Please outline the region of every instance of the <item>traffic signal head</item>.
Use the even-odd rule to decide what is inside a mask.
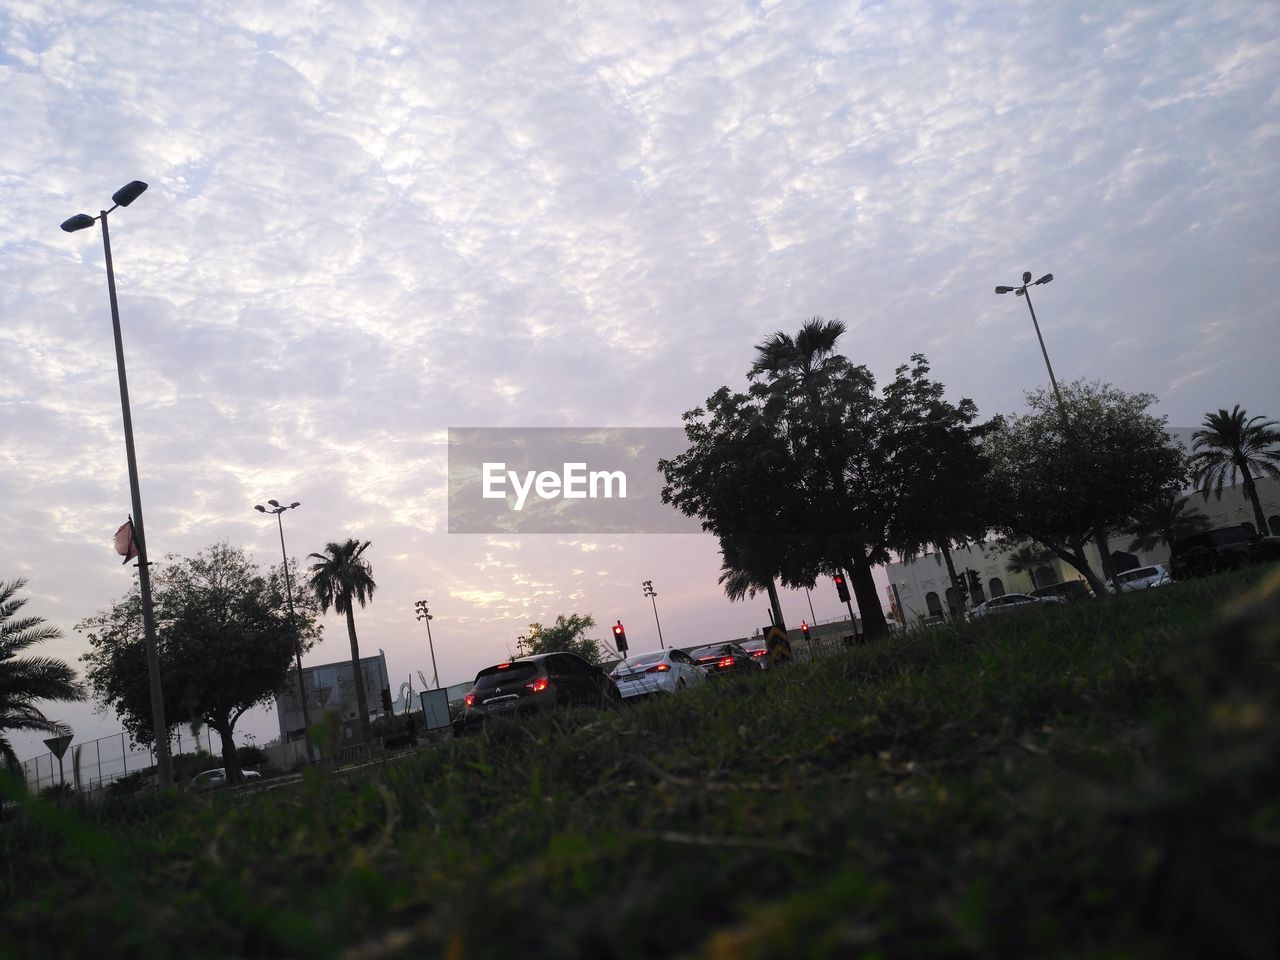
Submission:
[[[619,619],[614,626],[613,630],[615,641],[615,646],[619,653],[625,655],[628,649],[628,645],[625,630]]]
[[[850,602],[850,595],[843,574],[836,573],[833,578],[836,587],[839,600],[846,603]]]
[[[982,582],[981,575],[975,570],[967,570],[968,582],[968,586],[971,593],[975,594],[982,589]]]
[[[803,637],[806,641],[810,639],[810,628],[806,621],[802,621],[801,628],[801,632]]]

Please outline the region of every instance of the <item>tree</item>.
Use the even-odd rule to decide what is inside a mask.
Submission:
[[[1169,547],[1177,539],[1210,528],[1210,519],[1191,504],[1188,499],[1170,491],[1168,495],[1141,505],[1124,531],[1134,536],[1128,546],[1129,550],[1153,551],[1162,544]]]
[[[360,665],[359,646],[354,622],[353,601],[365,608],[377,587],[371,575],[371,565],[362,555],[372,542],[349,539],[342,543],[331,542],[326,545],[323,553],[311,553],[308,558],[317,561],[310,566],[310,585],[318,600],[321,610],[326,612],[331,608],[346,618],[350,644],[353,677],[356,693],[362,741],[367,743],[372,740],[367,698]]]
[[[1230,412],[1223,409],[1205,416],[1202,429],[1193,433],[1193,453],[1191,464],[1194,482],[1206,501],[1212,491],[1220,499],[1224,485],[1242,480],[1244,494],[1254,510],[1256,528],[1261,535],[1268,535],[1269,529],[1254,482],[1254,470],[1280,479],[1280,430],[1276,421],[1266,421],[1260,416],[1248,418],[1245,410],[1236,404]]]
[[[1014,549],[1006,562],[1008,569],[1014,573],[1025,573],[1029,576],[1033,591],[1039,588],[1036,578],[1036,570],[1054,558],[1055,554],[1050,550],[1033,542],[1029,542],[1021,545]]]
[[[183,723],[209,726],[221,736],[223,764],[232,782],[239,782],[241,769],[234,741],[235,724],[246,711],[272,699],[285,685],[297,643],[307,650],[318,638],[314,604],[305,596],[295,597],[295,619],[290,620],[282,571],[274,568],[264,576],[241,549],[218,542],[190,559],[169,555],[164,567],[153,573],[153,601],[157,624],[157,648],[163,685],[165,715],[172,728]],[[155,743],[139,593],[136,582],[128,595],[75,627],[89,640],[90,650],[81,657],[96,698],[115,712],[136,743]]]
[[[0,756],[8,768],[16,772],[19,766],[18,759],[5,735],[6,731],[28,730],[60,735],[71,732],[63,722],[48,719],[36,704],[41,701],[82,701],[86,693],[76,680],[74,669],[63,661],[47,657],[18,657],[19,653],[39,643],[61,638],[62,632],[55,627],[45,625],[43,618],[36,616],[17,617],[18,612],[26,605],[27,599],[17,595],[27,584],[25,578],[0,583]]]
[[[984,437],[983,445],[992,465],[992,509],[995,529],[1011,539],[1036,541],[1081,572],[1097,596],[1108,596],[1107,588],[1084,554],[1085,544],[1105,531],[1124,527],[1144,504],[1178,489],[1185,475],[1186,458],[1169,440],[1165,421],[1146,412],[1156,399],[1151,394],[1128,394],[1109,385],[1077,381],[1063,388],[1066,421],[1049,391],[1037,390],[1026,395],[1031,412],[1002,421]]]
[[[585,633],[597,626],[591,614],[583,616],[572,614],[567,617],[560,613],[553,625],[546,627],[539,623],[531,623],[528,635],[520,639],[519,645],[522,657],[555,652],[573,653],[594,665],[602,661],[602,650],[598,640],[586,638]]]

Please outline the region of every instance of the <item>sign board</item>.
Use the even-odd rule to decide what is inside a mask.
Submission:
[[[449,692],[446,688],[420,692],[419,698],[425,720],[426,731],[434,731],[450,727]]]
[[[334,711],[343,722],[355,719],[358,712],[356,691],[350,660],[335,663],[303,667],[302,686],[306,693],[308,710],[313,724],[326,712]],[[301,738],[303,729],[303,716],[299,696],[298,673],[290,669],[283,688],[275,697],[282,741]],[[376,655],[361,658],[360,665],[367,705],[373,715],[382,712],[385,697],[390,700],[389,680],[384,655],[380,652]]]
[[[42,741],[61,762],[67,749],[73,739],[73,734],[67,734],[45,739]]]
[[[785,630],[777,626],[771,626],[765,633],[765,638],[768,650],[768,654],[771,667],[791,660],[793,655],[791,645]]]

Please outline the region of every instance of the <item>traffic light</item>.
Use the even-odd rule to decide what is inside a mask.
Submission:
[[[959,602],[961,606],[968,600],[968,584],[964,575],[957,576],[955,586],[956,586]]]
[[[850,595],[843,574],[837,573],[833,578],[836,587],[839,600],[846,603],[850,602]]]
[[[613,630],[615,641],[615,646],[618,652],[625,657],[628,649],[628,645],[625,630],[619,619],[614,626]]]
[[[967,572],[969,593],[976,596],[982,588],[982,579],[980,574],[976,570],[969,569]]]
[[[810,639],[810,628],[806,621],[802,621],[801,628],[802,637],[807,643]]]

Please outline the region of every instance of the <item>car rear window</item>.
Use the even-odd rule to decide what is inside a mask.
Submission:
[[[494,666],[482,670],[477,676],[474,689],[479,690],[492,689],[504,683],[513,683],[520,682],[534,676],[540,672],[540,663],[536,661],[527,661]]]
[[[690,655],[695,659],[706,658],[714,656],[727,655],[732,653],[731,649],[726,645],[713,645],[695,649]]]
[[[1157,575],[1159,572],[1155,567],[1145,567],[1129,571],[1120,575],[1117,579],[1121,582],[1129,582]]]
[[[621,665],[630,668],[645,666],[662,661],[665,656],[665,651],[658,651],[629,658]]]

